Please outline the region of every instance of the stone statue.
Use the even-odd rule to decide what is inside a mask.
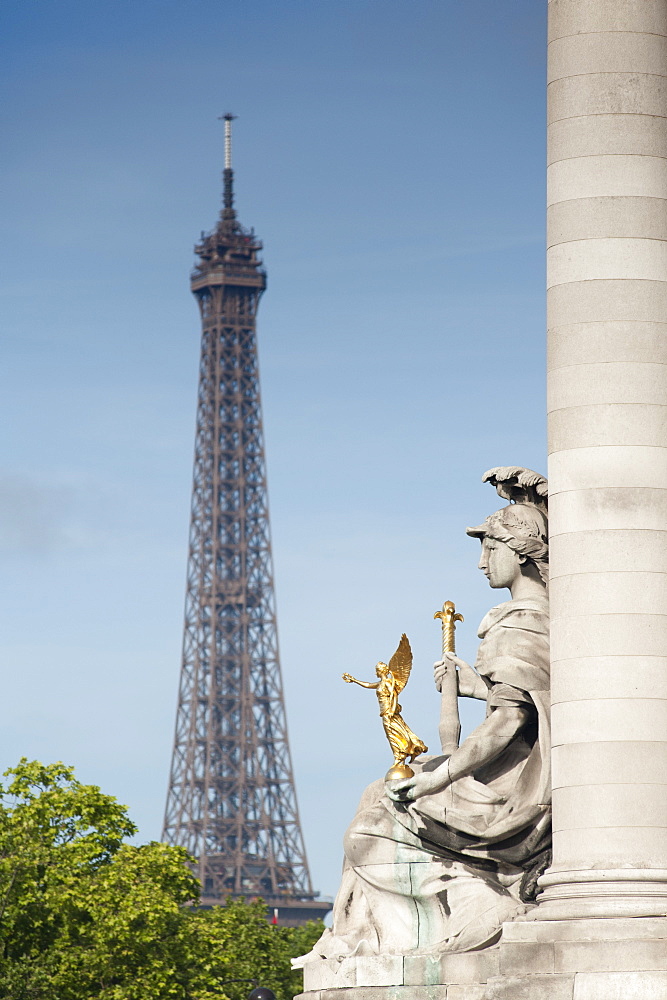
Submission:
[[[490,945],[498,938],[502,923],[524,911],[534,894],[536,877],[547,864],[551,840],[549,696],[547,484],[543,477],[528,470],[514,467],[489,470],[484,477],[511,503],[466,532],[482,541],[481,568],[493,589],[509,588],[511,599],[492,608],[479,626],[480,645],[474,668],[452,653],[435,663],[436,688],[450,671],[457,671],[459,696],[486,700],[486,720],[453,753],[416,760],[414,776],[394,781],[377,781],[366,790],[344,839],[345,861],[341,886],[333,910],[333,927],[325,932],[310,954],[295,963],[366,955],[419,954],[468,951]]]
[[[410,777],[415,772],[405,763],[408,759],[413,760],[417,755],[428,752],[428,747],[412,731],[400,714],[402,710],[397,698],[408,682],[412,666],[412,652],[407,636],[403,633],[397,649],[388,665],[381,661],[376,664],[377,682],[364,682],[357,679],[347,672],[342,675],[343,680],[376,691],[383,727],[394,757],[394,764],[387,774],[385,779]]]

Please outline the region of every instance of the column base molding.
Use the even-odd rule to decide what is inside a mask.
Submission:
[[[632,868],[612,869],[560,870],[551,868],[538,881],[542,891],[537,900],[538,906],[525,916],[525,920],[558,920],[584,918],[642,917],[663,916],[667,913],[667,869]]]

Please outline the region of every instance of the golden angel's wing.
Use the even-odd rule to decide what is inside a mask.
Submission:
[[[411,672],[413,656],[409,641],[404,633],[401,638],[397,649],[390,660],[388,666],[397,682],[396,686],[397,692],[401,692],[407,683]]]

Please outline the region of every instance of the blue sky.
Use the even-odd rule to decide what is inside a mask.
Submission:
[[[463,532],[496,507],[496,496],[479,478],[493,464],[522,464],[545,472],[543,235],[545,3],[487,0],[113,0],[14,0],[3,7],[2,75],[4,152],[0,183],[5,238],[0,253],[2,320],[0,498],[0,629],[4,705],[0,750],[3,769],[23,755],[73,763],[80,775],[128,802],[143,839],[159,837],[170,756],[179,668],[198,355],[198,315],[187,283],[197,236],[214,225],[220,205],[222,154],[221,112],[236,112],[234,156],[238,216],[264,240],[269,282],[259,313],[261,370],[283,673],[299,800],[314,884],[326,895],[337,889],[342,834],[363,786],[389,766],[373,696],[341,683],[343,669],[365,677],[407,631],[415,651],[415,670],[403,702],[408,723],[434,747],[438,712],[429,669],[440,648],[433,612],[448,598],[465,614],[458,649],[473,658],[477,622],[497,599],[476,569],[478,545]]]

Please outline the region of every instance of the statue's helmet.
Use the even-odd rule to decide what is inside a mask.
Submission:
[[[499,495],[512,500],[510,504],[487,517],[481,525],[466,528],[467,535],[481,539],[488,537],[503,542],[519,555],[532,560],[544,582],[548,584],[548,535],[547,480],[530,470],[517,467],[505,467],[490,470],[483,476],[483,481],[489,481],[495,486]]]

